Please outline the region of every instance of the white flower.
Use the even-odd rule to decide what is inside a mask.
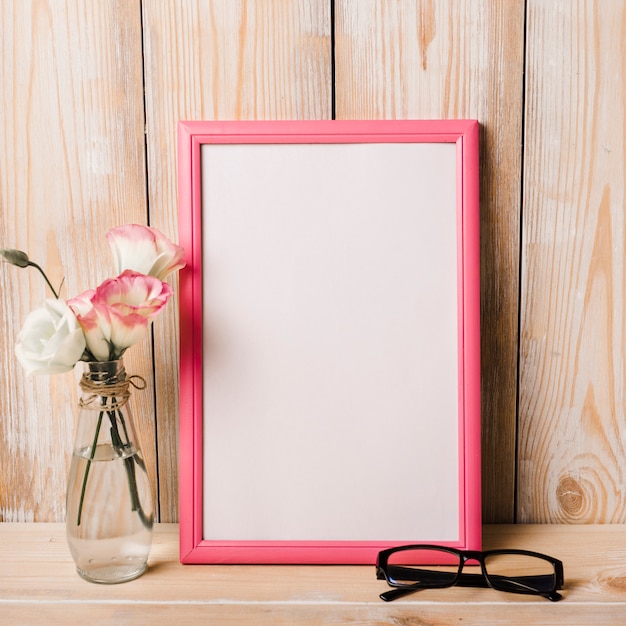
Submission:
[[[47,299],[42,307],[33,310],[27,317],[17,339],[17,343],[15,348],[16,356],[28,375],[37,374],[55,374],[71,371],[84,352],[86,345],[84,334],[76,319],[75,315],[63,300]]]
[[[118,275],[128,270],[157,278],[162,281],[169,274],[185,266],[183,248],[173,243],[158,230],[144,225],[130,224],[111,229],[106,235],[107,240],[112,250]]]

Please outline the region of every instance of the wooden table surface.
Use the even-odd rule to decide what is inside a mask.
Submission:
[[[626,624],[626,526],[618,525],[496,525],[484,527],[484,548],[513,547],[536,550],[559,558],[564,562],[565,580],[564,599],[556,604],[542,598],[503,593],[488,589],[454,588],[421,592],[387,604],[377,597],[388,586],[376,579],[374,566],[205,566],[181,565],[178,560],[178,525],[157,524],[147,573],[133,582],[110,586],[87,583],[77,576],[66,543],[63,524],[0,523],[0,624],[21,625],[116,624],[213,624],[288,625],[306,626],[315,624],[388,625],[454,624],[488,626],[493,624],[578,625]]]

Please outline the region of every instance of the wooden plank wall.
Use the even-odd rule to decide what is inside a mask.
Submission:
[[[624,274],[625,270],[624,180],[626,87],[626,0],[472,0],[102,0],[26,0],[0,3],[0,247],[24,248],[47,268],[57,285],[65,275],[65,295],[72,295],[101,281],[110,272],[104,234],[113,225],[131,222],[150,223],[176,239],[176,122],[180,119],[304,119],[477,118],[481,123],[481,200],[484,518],[488,522],[626,522],[622,467],[626,467]],[[24,317],[46,294],[36,274],[4,265],[0,269],[0,521],[62,521],[65,481],[74,426],[75,374],[26,379],[16,363],[12,348]],[[154,350],[149,341],[129,351],[128,368],[149,380],[137,415],[162,522],[177,520],[177,313],[172,305],[154,328]]]
[[[581,2],[566,3],[531,0],[528,7],[528,36],[525,141],[523,245],[520,360],[519,517],[522,521],[622,522],[626,520],[625,480],[626,460],[626,298],[625,214],[626,134],[626,7],[624,2]]]

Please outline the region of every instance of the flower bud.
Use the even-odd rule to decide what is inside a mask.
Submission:
[[[0,253],[5,259],[8,262],[19,267],[24,268],[30,265],[30,261],[28,255],[24,252],[19,250],[13,249],[0,249]]]

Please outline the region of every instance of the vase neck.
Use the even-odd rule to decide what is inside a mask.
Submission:
[[[100,383],[109,385],[124,382],[126,379],[126,371],[124,366],[123,359],[109,361],[91,361],[86,363],[86,368],[83,376],[93,383]]]

